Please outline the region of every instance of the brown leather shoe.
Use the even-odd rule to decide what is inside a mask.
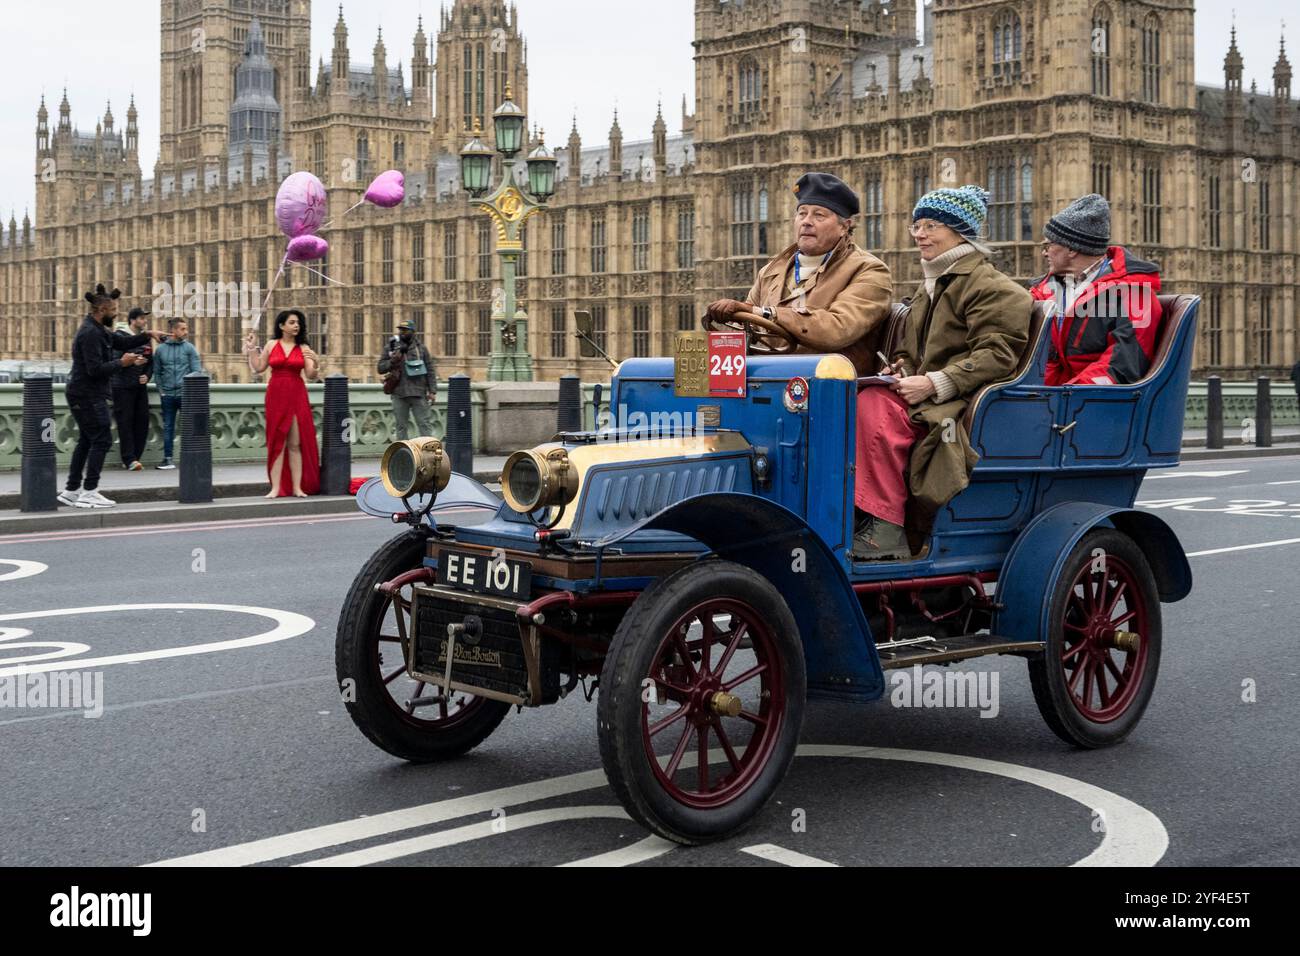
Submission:
[[[869,514],[855,532],[852,555],[857,560],[901,560],[910,558],[911,554],[903,527],[889,522]]]

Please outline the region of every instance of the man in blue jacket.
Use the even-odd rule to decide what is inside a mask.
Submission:
[[[148,331],[132,336],[110,331],[118,314],[119,290],[107,291],[102,284],[85,296],[91,309],[75,335],[72,346],[72,369],[65,391],[70,410],[79,427],[79,438],[73,452],[66,489],[57,496],[61,503],[84,508],[108,508],[116,504],[98,491],[101,469],[112,440],[108,401],[112,377],[120,370],[143,366],[147,359],[131,350],[164,336],[161,331]],[[115,359],[114,352],[125,353]]]
[[[185,319],[173,318],[168,321],[170,336],[157,347],[153,353],[154,379],[160,394],[164,433],[164,460],[156,467],[161,470],[172,470],[176,467],[172,461],[176,418],[181,409],[184,377],[191,372],[202,372],[202,367],[198,353],[194,346],[187,341],[188,327]]]

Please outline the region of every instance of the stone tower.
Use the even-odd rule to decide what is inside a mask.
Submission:
[[[435,152],[457,155],[469,138],[466,132],[479,123],[490,140],[492,133],[492,114],[503,100],[508,85],[515,103],[526,112],[528,108],[528,80],[525,43],[519,32],[518,15],[513,3],[507,8],[503,0],[457,0],[441,14],[436,59]]]
[[[235,92],[235,75],[243,59],[254,19],[259,20],[272,79],[271,95],[283,109],[282,129],[293,117],[294,103],[304,95],[309,83],[311,0],[205,0],[201,3],[165,3],[161,5],[162,56],[159,169],[169,174],[205,173],[216,169],[223,153],[229,149],[230,123]]]
[[[38,229],[66,220],[77,207],[100,206],[133,194],[141,177],[138,162],[138,131],[133,100],[128,112],[128,122],[125,133],[116,130],[110,103],[93,133],[81,133],[72,124],[70,103],[65,89],[60,105],[58,126],[50,133],[48,111],[42,98],[37,114],[35,179],[36,183],[36,225]]]

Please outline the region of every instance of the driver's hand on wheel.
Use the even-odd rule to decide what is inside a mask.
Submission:
[[[732,299],[720,299],[710,304],[705,311],[708,318],[717,321],[729,319],[738,311],[747,311],[752,308],[749,304]]]

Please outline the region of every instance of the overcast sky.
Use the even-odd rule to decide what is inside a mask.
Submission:
[[[0,215],[6,223],[12,208],[20,220],[34,198],[36,109],[44,92],[54,127],[63,86],[67,85],[74,125],[91,132],[110,98],[118,128],[124,127],[128,97],[134,92],[140,115],[142,169],[150,177],[158,146],[160,36],[158,0],[44,0],[40,3],[21,3],[5,2],[6,39],[0,86]],[[694,0],[517,0],[521,29],[528,41],[532,116],[546,131],[549,146],[563,145],[576,109],[580,134],[586,144],[604,143],[617,104],[625,141],[648,138],[660,96],[670,133],[680,130],[681,96],[694,97],[693,36]],[[424,13],[427,33],[436,28],[439,5],[435,0],[352,0],[344,3],[353,59],[369,63],[378,27],[383,25],[390,62],[403,61],[409,82],[409,61],[417,14]],[[1271,92],[1282,13],[1294,3],[1243,2],[1238,24],[1247,87],[1256,78],[1261,92]],[[1201,1],[1197,15],[1196,74],[1198,82],[1220,84],[1231,19],[1229,3]],[[318,0],[313,5],[313,65],[323,55],[328,62],[338,5]],[[1299,11],[1292,25],[1292,35],[1300,35]],[[1300,54],[1292,53],[1293,64],[1300,66]]]

